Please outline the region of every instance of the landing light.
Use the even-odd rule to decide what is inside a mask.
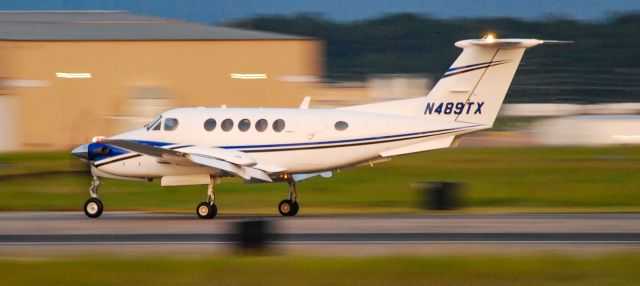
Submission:
[[[92,138],[92,142],[95,143],[103,141],[105,138],[105,136],[96,136]]]
[[[493,33],[489,33],[487,34],[482,38],[485,40],[490,43],[493,43],[495,41],[496,37]]]

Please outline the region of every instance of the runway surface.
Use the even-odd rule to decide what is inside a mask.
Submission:
[[[640,214],[516,214],[482,215],[451,214],[445,215],[422,214],[418,215],[371,215],[278,217],[220,216],[213,220],[200,220],[193,215],[140,213],[134,212],[108,212],[98,219],[88,219],[80,212],[0,212],[0,255],[14,255],[23,251],[36,251],[40,253],[56,249],[61,252],[77,249],[98,249],[105,252],[144,249],[152,253],[167,251],[173,247],[179,253],[195,252],[212,246],[227,248],[238,241],[238,223],[249,220],[263,220],[266,224],[266,239],[269,244],[281,247],[313,248],[316,252],[323,252],[323,247],[340,252],[346,250],[341,246],[361,247],[360,251],[365,253],[388,252],[392,249],[400,249],[410,253],[426,249],[434,249],[438,246],[447,245],[444,249],[459,245],[470,249],[482,245],[494,248],[508,245],[531,246],[552,246],[556,248],[587,247],[595,248],[610,247],[640,249]]]
[[[364,233],[344,234],[322,233],[310,233],[308,234],[267,234],[267,241],[277,243],[419,243],[438,242],[513,243],[593,243],[616,244],[640,244],[640,234],[636,233]],[[0,239],[0,244],[81,244],[135,244],[139,243],[156,244],[181,244],[234,243],[237,235],[231,234],[130,234],[76,235],[72,234],[66,235],[42,235],[3,235]]]

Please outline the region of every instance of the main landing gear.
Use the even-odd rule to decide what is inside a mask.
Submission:
[[[204,219],[210,219],[214,218],[217,214],[217,207],[215,203],[215,191],[214,187],[218,180],[214,177],[211,177],[209,186],[208,184],[207,200],[206,202],[202,202],[197,205],[196,212],[199,218]]]
[[[295,181],[292,179],[288,179],[289,189],[289,199],[284,200],[279,203],[278,208],[279,213],[283,216],[294,216],[298,213],[299,209],[299,205],[297,201],[296,202],[297,197],[297,193]]]
[[[91,197],[85,201],[83,209],[85,214],[90,218],[96,218],[100,217],[104,210],[104,206],[102,202],[98,197],[98,190],[101,183],[100,177],[94,176],[89,190]],[[211,177],[210,182],[208,185],[207,200],[198,204],[196,208],[196,213],[200,219],[211,219],[216,217],[218,209],[215,203],[215,185],[219,182],[217,177]],[[296,184],[293,179],[288,179],[289,191],[289,198],[284,200],[279,203],[278,208],[279,213],[283,216],[296,216],[299,210],[299,205],[297,201],[297,195]]]
[[[97,218],[103,213],[104,207],[102,201],[99,199],[97,194],[100,183],[100,178],[94,175],[89,192],[90,191],[91,198],[85,201],[84,206],[84,211],[86,215],[90,218]]]

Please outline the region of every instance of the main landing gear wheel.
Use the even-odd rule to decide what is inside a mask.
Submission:
[[[297,191],[295,181],[292,177],[288,180],[289,190],[289,199],[284,200],[279,203],[278,208],[279,213],[283,216],[294,216],[298,213],[299,209],[299,205],[297,201],[296,202],[297,196]]]
[[[210,219],[214,218],[217,214],[217,206],[213,203],[206,202],[203,202],[199,203],[196,209],[196,212],[199,218],[204,219]]]
[[[84,213],[90,218],[98,218],[102,213],[104,209],[104,208],[103,204],[100,199],[96,198],[91,198],[87,200],[86,200],[84,204]]]
[[[281,215],[284,216],[294,216],[298,213],[299,209],[299,203],[291,200],[284,200],[279,203],[278,209]]]
[[[214,186],[218,181],[216,177],[210,176],[210,182],[208,186],[207,195],[207,201],[199,203],[196,208],[196,213],[200,219],[213,219],[217,214],[218,209],[215,203],[215,190]]]

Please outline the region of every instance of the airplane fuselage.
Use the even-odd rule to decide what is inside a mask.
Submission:
[[[381,157],[381,152],[449,136],[461,134],[479,129],[477,124],[444,122],[436,120],[430,120],[423,117],[388,115],[374,113],[346,111],[334,109],[323,109],[219,108],[182,108],[165,112],[160,120],[152,126],[114,136],[109,138],[139,141],[165,148],[188,152],[196,146],[216,147],[244,152],[256,159],[260,166],[281,168],[290,173],[306,173],[330,170],[351,166]],[[117,176],[146,177],[157,177],[201,173],[217,175],[219,171],[206,167],[188,167],[163,163],[155,158],[147,156],[137,156],[127,153],[109,156],[96,161],[95,165],[100,171]],[[177,124],[174,130],[165,126],[167,119],[175,119]]]

